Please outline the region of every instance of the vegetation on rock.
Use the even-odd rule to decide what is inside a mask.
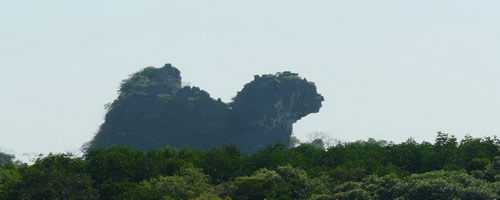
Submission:
[[[316,88],[313,83],[301,78],[297,74],[289,72],[278,73],[274,75],[255,76],[254,80],[244,86],[231,103],[226,104],[219,99],[214,99],[206,92],[196,87],[181,87],[181,79],[179,70],[167,63],[163,68],[148,67],[134,74],[121,84],[118,98],[108,106],[108,110],[105,119],[98,132],[90,143],[88,147],[109,147],[114,144],[130,146],[147,151],[153,148],[158,148],[168,145],[180,148],[187,146],[193,148],[205,150],[230,144],[235,144],[242,152],[254,152],[265,146],[278,142],[286,145],[290,144],[293,123],[309,114],[319,111],[323,97],[316,92]]]

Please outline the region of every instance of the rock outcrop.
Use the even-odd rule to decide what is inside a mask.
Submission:
[[[279,142],[288,146],[292,132],[293,123],[309,114],[319,111],[323,97],[317,93],[314,83],[301,78],[296,73],[286,72],[269,75],[255,76],[254,80],[244,86],[231,103],[224,103],[220,99],[214,100],[207,92],[195,87],[181,87],[181,79],[179,70],[167,63],[163,68],[149,67],[132,75],[121,84],[118,98],[108,106],[108,111],[104,121],[95,137],[89,143],[89,147],[108,147],[114,144],[130,146],[144,150],[162,147],[169,145],[176,147],[189,147],[199,149],[207,149],[235,143],[243,152],[254,152],[265,146]]]

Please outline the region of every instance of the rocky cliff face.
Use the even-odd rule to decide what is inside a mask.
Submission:
[[[319,111],[323,97],[317,93],[315,84],[299,77],[297,73],[284,72],[270,75],[255,76],[253,81],[245,85],[243,89],[239,92],[230,105],[238,120],[240,133],[246,133],[256,141],[254,145],[249,147],[251,151],[255,151],[262,147],[262,144],[267,145],[279,142],[286,144],[290,144],[290,137],[292,133],[293,123],[311,113],[315,113]],[[259,134],[259,138],[254,136]]]
[[[288,146],[292,132],[293,123],[309,114],[319,111],[323,97],[317,93],[315,85],[294,73],[286,72],[269,75],[255,76],[254,80],[244,86],[231,103],[226,104],[219,99],[215,100],[206,92],[196,87],[181,87],[181,79],[179,70],[169,64],[161,68],[148,67],[141,71],[134,74],[122,83],[119,92],[119,96],[109,107],[105,120],[98,132],[90,143],[90,147],[107,147],[114,144],[131,146],[145,150],[169,145],[177,147],[187,146],[200,149],[208,149],[212,147],[218,147],[228,144],[235,144],[244,152],[253,152],[265,146],[279,142]]]

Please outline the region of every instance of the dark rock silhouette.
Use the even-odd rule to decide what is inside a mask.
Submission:
[[[196,87],[181,87],[180,71],[168,64],[161,68],[148,67],[134,74],[128,79],[122,82],[117,99],[109,105],[105,120],[93,140],[89,142],[88,147],[108,147],[114,144],[130,146],[144,150],[162,147],[169,145],[176,147],[188,147],[200,149],[207,149],[235,143],[243,152],[254,152],[265,146],[279,142],[289,146],[293,123],[305,116],[319,111],[323,97],[317,93],[314,83],[301,78],[296,73],[286,72],[269,75],[255,76],[254,80],[244,86],[231,103],[226,104],[219,99],[215,100],[206,92]]]

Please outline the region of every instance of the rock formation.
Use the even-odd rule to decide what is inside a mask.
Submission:
[[[317,93],[314,83],[301,78],[296,73],[286,72],[269,75],[255,76],[254,80],[244,86],[231,103],[224,103],[219,99],[215,100],[206,92],[196,87],[181,86],[181,79],[179,70],[167,63],[163,68],[148,67],[134,74],[121,84],[118,98],[108,106],[108,110],[105,119],[98,132],[89,143],[89,147],[108,147],[114,144],[130,146],[144,150],[162,147],[169,145],[176,147],[189,147],[199,149],[207,149],[235,143],[243,152],[254,152],[265,146],[279,142],[288,146],[292,132],[293,123],[305,116],[319,111],[323,97]]]

